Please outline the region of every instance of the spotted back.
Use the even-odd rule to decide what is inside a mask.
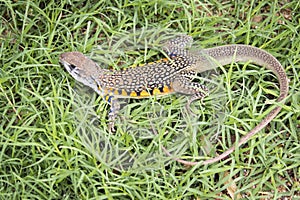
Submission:
[[[104,91],[107,96],[111,96],[112,95],[116,97],[127,98],[141,98],[148,97],[152,95],[163,95],[173,93],[172,82],[174,81],[175,75],[179,73],[186,68],[191,66],[193,63],[189,59],[185,57],[181,57],[177,56],[170,60],[168,59],[164,59],[151,63],[142,66],[134,67],[129,68],[104,74],[99,78],[101,81],[101,86],[99,83],[99,89]]]

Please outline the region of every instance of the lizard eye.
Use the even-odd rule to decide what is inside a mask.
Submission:
[[[70,63],[69,67],[72,72],[76,67],[75,65],[71,64]]]

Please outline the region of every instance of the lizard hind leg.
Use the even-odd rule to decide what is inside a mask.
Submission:
[[[209,95],[209,91],[207,87],[205,85],[195,82],[191,82],[191,86],[195,91],[195,92],[188,100],[186,106],[187,111],[191,114],[194,114],[191,109],[191,104],[193,101],[200,100],[203,106],[204,104],[203,99],[207,96]]]
[[[204,85],[197,82],[193,82],[188,78],[180,78],[176,80],[175,80],[173,84],[173,87],[176,92],[187,95],[191,95],[186,105],[186,108],[189,113],[190,114],[194,114],[191,110],[191,103],[196,100],[200,100],[204,105],[203,101],[204,97],[208,96],[209,95],[209,91],[207,87]]]

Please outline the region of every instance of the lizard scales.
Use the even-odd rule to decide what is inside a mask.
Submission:
[[[180,57],[175,57],[172,63],[173,67],[169,67],[170,63],[168,59],[164,59],[142,66],[133,67],[121,70],[116,70],[112,72],[100,75],[101,83],[98,83],[99,91],[103,90],[105,95],[111,96],[112,95],[117,98],[142,98],[151,96],[156,95],[165,95],[174,92],[172,87],[172,83],[177,74],[179,69],[173,66],[185,66],[189,64],[184,62]]]
[[[192,101],[205,97],[209,93],[206,87],[196,82],[192,82],[191,76],[209,69],[217,68],[219,65],[211,65],[212,59],[223,66],[235,62],[244,62],[251,61],[256,64],[271,70],[277,77],[280,85],[280,94],[276,102],[282,102],[288,94],[288,79],[283,67],[277,59],[267,52],[258,48],[247,45],[227,45],[205,49],[200,52],[193,52],[185,49],[193,42],[191,36],[182,35],[166,42],[163,47],[165,52],[169,55],[169,59],[165,58],[155,62],[146,64],[142,66],[134,67],[122,70],[109,70],[100,68],[97,64],[90,59],[79,52],[68,52],[60,55],[60,61],[74,78],[78,81],[92,88],[107,101],[111,103],[111,110],[109,114],[110,124],[110,129],[113,130],[113,122],[120,107],[117,100],[119,98],[146,98],[153,95],[166,95],[177,92],[191,96],[187,104],[188,109]],[[256,126],[240,139],[237,145],[233,146],[221,154],[214,158],[198,162],[193,162],[175,158],[179,162],[188,165],[207,164],[216,162],[224,158],[234,151],[235,148],[247,142],[249,138],[266,126],[280,111],[281,107],[277,106]],[[171,157],[171,153],[164,149],[165,153]]]

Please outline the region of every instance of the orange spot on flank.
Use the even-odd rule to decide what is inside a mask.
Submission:
[[[120,95],[119,94],[118,90],[114,90],[114,94],[116,95]]]
[[[170,93],[171,91],[169,87],[165,85],[163,88],[163,92],[166,93]]]
[[[133,90],[130,94],[131,97],[137,97],[137,93],[134,91]]]
[[[128,96],[127,92],[126,92],[123,88],[122,91],[121,95],[124,96]]]
[[[140,93],[140,96],[145,97],[146,96],[150,96],[150,95],[146,90],[142,90]]]
[[[160,60],[162,61],[160,62],[165,62],[170,60],[168,58],[164,58]]]
[[[153,91],[153,95],[157,95],[161,94],[160,90],[158,88],[154,88]]]
[[[105,88],[103,92],[104,94],[104,96],[109,94],[109,91]]]

